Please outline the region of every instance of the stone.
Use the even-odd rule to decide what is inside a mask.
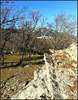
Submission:
[[[75,67],[74,68],[73,63],[69,63],[72,61],[73,58],[76,62],[77,54],[78,53],[74,53],[74,49],[76,52],[76,47],[77,47],[76,43],[73,43],[71,46],[64,50],[56,51],[52,52],[52,55],[46,54],[44,54],[44,57],[45,65],[44,65],[36,70],[34,72],[34,79],[31,81],[24,84],[24,86],[22,83],[23,88],[19,90],[16,94],[11,97],[11,99],[27,99],[25,98],[30,99],[70,99],[72,97],[73,99],[77,99],[77,84],[74,85],[74,83],[77,83],[77,67]],[[56,55],[58,55],[58,59],[55,60]],[[60,62],[63,64],[58,64],[58,62]],[[61,67],[65,65],[67,67]],[[65,56],[67,55],[72,55],[70,56]],[[63,58],[66,57],[65,59]],[[73,66],[72,68],[70,67]],[[73,93],[73,98],[72,96]]]
[[[65,51],[68,53],[69,53],[69,54],[72,58],[73,59],[77,61],[77,43],[74,43],[70,45]]]
[[[24,66],[24,68],[29,67],[29,65],[25,65],[27,66]]]

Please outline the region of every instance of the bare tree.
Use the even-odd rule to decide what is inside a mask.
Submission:
[[[67,40],[69,45],[70,44],[72,43],[72,38],[71,37],[73,36],[71,36],[74,32],[75,34],[76,28],[76,20],[77,19],[73,18],[73,15],[69,16],[71,15],[66,16],[66,14],[62,13],[60,14],[58,14],[58,15],[54,17],[54,22],[50,23],[47,24],[49,28],[50,28],[55,31],[54,32],[53,34],[52,32],[53,36],[53,40],[52,44],[53,42],[53,47],[55,50],[60,49],[62,48],[63,50],[64,46],[64,42],[65,44]],[[61,43],[60,47],[61,45],[61,48],[59,47],[59,43]]]
[[[20,64],[23,60],[23,56],[26,50],[28,50],[28,45],[32,38],[32,36],[31,36],[33,31],[34,31],[37,24],[41,16],[39,11],[32,11],[28,13],[28,16],[25,16],[25,15],[21,17],[21,21],[19,21],[20,23],[19,27],[20,25],[20,31],[18,35],[17,33],[18,37],[16,39],[16,44],[21,52],[22,54],[21,55]]]
[[[49,52],[49,48],[50,50],[52,46],[51,44],[51,40],[49,39],[45,39],[41,38],[43,39],[38,39],[36,35],[35,37],[33,37],[29,44],[29,49],[32,54],[39,54],[48,53]]]
[[[48,22],[46,22],[48,18],[43,16],[42,15],[42,19],[40,19],[41,24],[40,27],[42,28],[46,27],[47,23]]]
[[[58,15],[54,17],[55,29],[56,31],[61,32],[72,34],[75,33],[77,24],[75,16],[71,15],[68,15],[68,17],[65,13],[62,13],[58,14]]]
[[[1,28],[1,51],[2,61],[2,65],[4,65],[4,48],[8,40],[9,41],[11,38],[11,33],[14,33],[13,29],[16,23],[20,18],[20,15],[28,8],[24,6],[23,9],[19,10],[21,9],[16,9],[15,11],[15,7],[17,7],[12,3],[6,3],[8,2],[3,3],[5,2],[1,3],[1,20],[0,24]]]

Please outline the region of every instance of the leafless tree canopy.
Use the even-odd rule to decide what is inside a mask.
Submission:
[[[67,40],[68,42],[67,41],[68,44],[72,43],[72,36],[71,38],[72,34],[75,34],[76,30],[76,24],[77,26],[76,19],[73,15],[68,15],[67,17],[65,13],[61,13],[56,16],[54,16],[54,22],[49,23],[49,21],[47,24],[49,28],[55,31],[53,35],[53,41],[54,39],[53,43],[53,47],[54,49],[58,49],[59,46],[59,49],[62,49],[63,48],[65,43],[66,43]],[[59,44],[61,43],[61,48],[60,48]]]
[[[2,1],[0,2],[1,6],[1,20],[0,24],[1,28],[1,52],[2,60],[2,64],[4,64],[4,49],[7,43],[12,43],[13,50],[15,46],[17,48],[21,53],[21,57],[20,61],[22,62],[24,53],[26,52],[30,52],[34,51],[41,52],[45,51],[46,52],[50,49],[48,48],[59,49],[63,49],[64,45],[65,47],[71,43],[71,38],[69,39],[67,38],[71,35],[75,33],[76,29],[76,25],[77,25],[75,17],[72,15],[68,15],[68,17],[65,13],[61,13],[56,16],[54,16],[54,22],[48,22],[47,24],[47,17],[41,17],[43,16],[39,13],[41,12],[36,10],[34,11],[30,11],[28,10],[28,6],[23,6],[23,8],[18,8],[17,10],[17,6],[14,3],[9,1],[5,2]],[[44,40],[46,39],[39,40],[34,36],[38,34],[37,33],[41,32],[41,28],[42,30],[44,27],[44,31],[46,29],[46,25],[48,26],[50,34],[51,33],[52,33],[53,39],[51,40]],[[38,23],[38,22],[40,22],[40,26],[37,32],[35,29],[37,25]],[[67,42],[67,45],[64,44]]]
[[[7,40],[8,42],[11,36],[11,33],[14,33],[13,29],[17,24],[18,26],[19,27],[21,25],[20,29],[22,30],[20,31],[24,42],[22,45],[21,44],[21,48],[23,44],[24,45],[23,48],[23,49],[26,47],[24,47],[28,41],[29,39],[30,34],[28,33],[31,33],[35,28],[40,16],[38,11],[31,11],[28,16],[25,16],[24,13],[27,9],[26,5],[25,7],[24,5],[22,9],[17,9],[15,5],[12,3],[11,5],[9,2],[9,4],[5,2],[6,3],[2,3],[1,6],[2,7],[1,12],[1,20],[0,24],[1,28],[1,49],[2,59],[5,59],[3,57],[4,53],[3,52],[5,46],[7,42]],[[26,40],[25,38],[26,36],[25,35],[29,36],[27,38]],[[20,25],[18,25],[18,24],[20,21]],[[26,20],[28,21],[25,21]]]
[[[48,27],[49,27],[57,31],[58,32],[62,32],[70,34],[74,34],[76,32],[77,22],[75,16],[71,15],[68,15],[68,17],[65,13],[61,13],[55,16],[54,17],[54,22],[50,23],[48,23]]]

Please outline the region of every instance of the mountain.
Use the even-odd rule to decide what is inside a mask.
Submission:
[[[54,35],[58,33],[54,32],[56,31],[49,28],[36,28],[33,32],[33,34],[35,34],[39,36],[39,37],[44,36],[53,36],[51,37],[56,36]],[[66,36],[64,37],[68,37],[76,40],[78,38],[76,36],[68,34],[62,32],[58,32],[59,34]],[[66,34],[67,35],[65,35],[65,34]],[[59,35],[58,34],[58,36],[59,36]]]
[[[49,28],[37,28],[32,32],[35,34],[39,36],[45,36],[43,35],[48,36],[53,36],[54,32],[55,31]]]

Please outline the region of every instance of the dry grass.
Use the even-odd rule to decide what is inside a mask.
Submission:
[[[11,54],[7,55],[4,55],[4,66],[0,66],[3,67],[7,67],[18,64],[20,61],[21,55],[17,54]],[[38,62],[43,62],[43,55],[31,55],[30,59],[28,56],[29,55],[24,55],[22,64],[25,65],[27,64],[34,63],[34,64]]]
[[[4,60],[5,64],[7,62],[16,62],[20,61],[21,55],[17,54],[10,54],[8,55],[4,55]],[[29,57],[28,59],[28,55],[24,55],[23,59],[27,60],[36,59],[39,57],[42,57],[38,55],[31,55],[30,59]],[[42,54],[42,56],[43,56],[43,55]]]
[[[22,67],[21,65],[16,67],[13,67],[9,68],[11,67],[7,68],[1,69],[1,82],[5,81],[6,79],[14,75],[16,75],[15,78],[18,79],[22,79],[20,80],[27,81],[25,80],[31,81],[33,79],[34,75],[34,70],[35,70],[39,67],[43,65],[44,64],[40,64],[38,63],[43,62],[43,58],[42,57],[44,56],[34,55],[30,57],[32,58],[28,58],[28,55],[24,55],[24,61],[22,63],[23,66],[28,64],[30,66],[28,67]],[[13,54],[9,54],[11,55],[5,55],[4,58],[5,66],[10,66],[9,63],[11,62],[18,63],[20,61],[21,55]]]
[[[18,62],[20,60],[21,56],[21,55],[14,54],[10,54],[8,55],[4,55],[4,60],[5,64],[7,62]]]
[[[14,75],[17,75],[15,77],[16,79],[20,79],[24,81],[29,80],[27,81],[31,81],[34,77],[34,70],[35,70],[39,67],[43,65],[43,64],[39,65],[29,65],[29,67],[25,67],[25,68],[20,66],[16,68],[10,68],[6,69],[8,68],[4,69],[1,69],[1,82],[5,81],[6,79]]]

